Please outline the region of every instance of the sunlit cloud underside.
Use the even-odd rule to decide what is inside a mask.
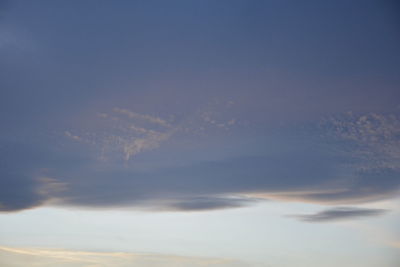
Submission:
[[[240,267],[249,266],[242,262],[226,259],[199,258],[157,254],[133,253],[111,252],[99,252],[79,251],[55,249],[25,248],[0,247],[0,262],[1,266],[13,267],[22,266],[59,267],[106,267],[110,266],[127,267],[144,267],[142,266],[155,267],[165,266],[174,267],[199,266],[222,267]]]

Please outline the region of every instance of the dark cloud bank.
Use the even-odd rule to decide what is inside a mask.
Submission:
[[[293,201],[311,201],[322,204],[344,204],[361,203],[393,197],[397,194],[400,186],[399,171],[387,168],[361,169],[347,163],[352,158],[332,153],[325,148],[320,150],[314,146],[296,144],[285,150],[263,155],[231,158],[211,161],[189,162],[185,165],[173,166],[144,171],[139,171],[123,162],[119,164],[98,161],[82,148],[56,148],[40,142],[37,146],[7,143],[0,147],[1,158],[0,173],[0,210],[5,212],[22,210],[44,205],[70,206],[92,208],[136,208],[154,210],[197,211],[240,207],[250,205],[258,201],[257,197],[261,195],[265,198],[289,198]],[[344,218],[379,215],[384,211],[376,210],[335,209],[312,215],[296,216],[303,221],[323,221]]]
[[[118,3],[90,1],[65,1],[61,4],[50,1],[21,1],[6,8],[4,19],[0,0],[0,31],[8,34],[7,38],[0,37],[0,117],[2,130],[0,134],[0,211],[11,212],[47,205],[99,208],[144,208],[154,210],[207,210],[239,207],[253,204],[260,197],[343,205],[373,201],[397,196],[400,185],[400,130],[398,116],[392,119],[382,116],[361,116],[350,121],[346,116],[305,137],[303,124],[295,126],[286,133],[271,137],[269,133],[274,126],[301,120],[317,124],[323,116],[354,110],[359,112],[386,111],[398,106],[398,82],[399,43],[397,28],[388,21],[378,1],[365,5],[363,1],[342,1],[338,4],[312,0],[308,6],[296,1],[223,1],[187,1],[157,2],[137,1]],[[130,166],[131,162],[99,161],[92,148],[80,143],[67,142],[62,133],[71,129],[71,125],[83,127],[91,122],[90,111],[99,112],[120,105],[138,111],[153,112],[157,114],[184,114],[215,97],[242,100],[232,114],[246,122],[253,136],[242,135],[245,130],[237,128],[236,137],[227,147],[227,151],[250,136],[256,138],[252,153],[227,153],[219,158],[191,160],[183,152],[175,166],[160,167],[149,158],[147,164],[155,167],[146,171]],[[298,218],[309,221],[322,221],[334,218],[378,215],[384,212],[373,210],[338,209]],[[336,135],[328,141],[319,139],[313,142],[314,136],[326,136],[327,132]],[[203,150],[215,151],[216,142],[210,141]],[[170,158],[170,151],[163,151],[157,158]]]

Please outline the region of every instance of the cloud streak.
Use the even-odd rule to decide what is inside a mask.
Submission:
[[[289,216],[305,222],[311,222],[313,223],[338,221],[345,220],[350,220],[371,217],[381,216],[388,212],[388,210],[382,209],[373,209],[350,207],[337,207],[325,210],[313,214],[291,215]]]
[[[5,266],[46,266],[77,267],[92,266],[103,267],[111,266],[128,267],[145,266],[154,267],[169,266],[173,267],[190,266],[231,267],[231,266],[240,267],[250,267],[251,265],[243,262],[229,259],[189,257],[174,255],[169,255],[145,253],[109,252],[96,252],[56,249],[0,247],[0,263]]]
[[[176,198],[168,203],[168,200],[164,201],[164,205],[159,208],[160,209],[179,211],[206,211],[223,209],[232,208],[236,208],[248,206],[254,204],[257,200],[253,198],[235,197],[215,197],[209,196],[207,197],[196,197],[192,198],[188,197],[180,200]]]

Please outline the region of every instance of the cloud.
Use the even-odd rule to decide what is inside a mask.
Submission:
[[[117,113],[119,113],[125,115],[130,118],[135,119],[143,120],[151,123],[160,125],[166,127],[171,127],[171,125],[165,120],[161,119],[161,118],[145,114],[141,114],[139,113],[133,112],[127,109],[115,108],[112,110]]]
[[[13,267],[26,266],[37,266],[82,267],[86,266],[107,267],[109,266],[130,267],[142,266],[155,267],[167,266],[172,267],[196,266],[225,267],[249,267],[254,265],[230,259],[191,257],[173,255],[169,255],[145,253],[109,252],[98,252],[82,251],[59,249],[29,248],[0,247],[0,264],[3,266]]]
[[[2,177],[1,198],[2,210],[19,210],[35,206],[50,201],[54,204],[72,206],[113,208],[118,207],[157,208],[168,202],[169,207],[163,207],[173,210],[198,210],[246,206],[252,202],[241,201],[240,196],[246,195],[252,198],[263,198],[288,199],[301,202],[312,201],[319,203],[334,204],[339,202],[346,204],[372,201],[396,195],[399,185],[398,172],[393,170],[349,172],[343,177],[340,163],[334,164],[333,158],[318,153],[300,156],[291,151],[289,154],[253,157],[244,157],[215,161],[206,161],[180,166],[174,166],[141,171],[131,167],[112,163],[101,163],[83,158],[79,159],[43,152],[41,161],[36,164],[25,164],[17,159],[8,167],[14,169],[12,176],[3,170]],[[32,152],[13,150],[21,154],[32,154]],[[239,199],[224,197],[233,195],[239,197]],[[52,179],[38,179],[42,177],[51,177]],[[57,190],[47,190],[56,186]],[[48,192],[45,196],[42,192]]]
[[[67,137],[77,141],[80,141],[81,139],[79,136],[71,134],[69,131],[65,131],[65,136],[67,136]]]
[[[235,103],[232,101],[224,101],[217,99],[215,99],[207,104],[205,108],[198,112],[198,116],[200,120],[197,123],[203,128],[211,127],[224,130],[230,130],[237,123],[237,119],[234,118],[226,119],[232,116],[230,113],[232,107]]]
[[[371,217],[380,216],[388,212],[387,210],[383,209],[369,209],[365,208],[347,207],[338,207],[334,208],[328,209],[314,214],[290,215],[290,217],[296,218],[301,221],[310,222],[327,222],[345,220],[360,219],[358,218]]]
[[[143,151],[149,150],[152,149],[157,148],[161,142],[169,138],[169,134],[165,133],[153,133],[155,134],[150,134],[144,138],[138,138],[124,144],[123,148],[125,155],[125,160],[129,160],[131,156],[135,155]]]
[[[90,126],[79,134],[75,134],[75,131],[65,131],[65,136],[75,141],[85,144],[90,144],[99,150],[100,157],[104,160],[115,155],[112,153],[118,153],[123,155],[124,160],[128,161],[131,157],[143,152],[155,149],[163,142],[169,139],[178,129],[172,127],[166,120],[145,114],[136,113],[126,109],[114,108],[112,114],[104,113],[100,113],[98,117],[102,120],[92,130]]]
[[[398,178],[400,174],[400,171],[389,169],[374,169],[370,170],[357,170],[347,177],[338,177],[336,181],[336,185],[332,184],[330,188],[324,187],[310,188],[275,192],[265,192],[262,194],[252,194],[255,196],[284,201],[303,202],[307,202],[319,204],[339,205],[344,204],[355,204],[376,201],[397,196],[399,193],[400,183]]]
[[[328,135],[336,139],[347,143],[351,149],[350,153],[355,157],[362,159],[357,167],[363,169],[381,168],[400,169],[400,121],[399,116],[392,114],[387,115],[383,114],[369,113],[357,115],[350,112],[344,115],[331,118],[323,124]]]
[[[378,145],[364,146],[358,138],[349,140],[337,133],[330,140],[326,138],[333,130],[326,126],[322,132],[302,134],[299,129],[290,129],[289,133],[283,131],[277,135],[267,135],[255,140],[253,147],[246,147],[246,151],[258,151],[253,153],[243,153],[243,149],[232,150],[244,137],[231,137],[223,147],[213,140],[202,143],[203,151],[185,146],[181,139],[195,143],[201,139],[184,135],[177,126],[163,130],[150,127],[145,123],[113,114],[101,116],[101,120],[81,132],[70,131],[62,133],[63,143],[58,140],[50,142],[48,137],[29,139],[27,143],[9,142],[0,147],[0,156],[3,163],[0,167],[1,180],[0,195],[0,211],[16,211],[44,205],[70,206],[92,208],[131,208],[157,210],[197,211],[241,207],[256,203],[260,198],[333,205],[345,205],[368,202],[395,197],[400,191],[400,169],[394,164],[389,165],[384,162],[391,160],[393,164],[396,159],[385,152],[376,152]],[[393,120],[389,125],[381,126],[392,131],[376,129],[372,132],[385,132],[386,139],[379,137],[378,144],[386,145],[385,140],[395,145],[397,127]],[[358,155],[361,148],[381,156],[380,164]],[[132,155],[140,155],[144,156],[130,159]],[[213,155],[217,149],[220,156]],[[323,134],[324,138],[314,137]],[[145,129],[140,132],[136,128]]]
[[[90,144],[101,151],[99,158],[106,159],[113,157],[115,158],[115,153],[122,154],[125,161],[129,161],[132,157],[144,152],[155,149],[175,135],[180,134],[199,134],[210,128],[228,130],[236,124],[236,119],[231,119],[227,121],[220,119],[218,122],[208,117],[217,115],[216,107],[208,105],[205,109],[191,117],[178,123],[174,123],[158,117],[131,111],[131,110],[114,107],[110,113],[98,113],[101,122],[94,123],[91,129],[90,122],[84,130],[71,129],[64,131],[64,135],[71,140],[85,144]]]
[[[196,197],[192,198],[188,197],[181,200],[176,199],[169,202],[167,201],[163,202],[164,206],[160,208],[164,210],[187,211],[205,211],[221,209],[243,207],[253,204],[257,201],[251,198],[227,197]]]
[[[1,162],[0,167],[0,211],[11,211],[35,207],[43,204],[46,197],[40,194],[39,191],[41,183],[35,179],[32,174],[35,167],[42,162],[40,151],[32,148],[28,148],[22,145],[9,143],[5,145],[0,146],[0,158]]]

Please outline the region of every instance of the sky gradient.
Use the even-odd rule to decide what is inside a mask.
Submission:
[[[397,267],[400,263],[399,201],[400,177],[400,5],[390,0],[315,1],[242,0],[166,1],[16,1],[0,1],[0,191],[0,265],[10,267],[26,266],[27,262],[39,266],[93,267],[106,266],[218,266],[229,267],[290,266]]]

